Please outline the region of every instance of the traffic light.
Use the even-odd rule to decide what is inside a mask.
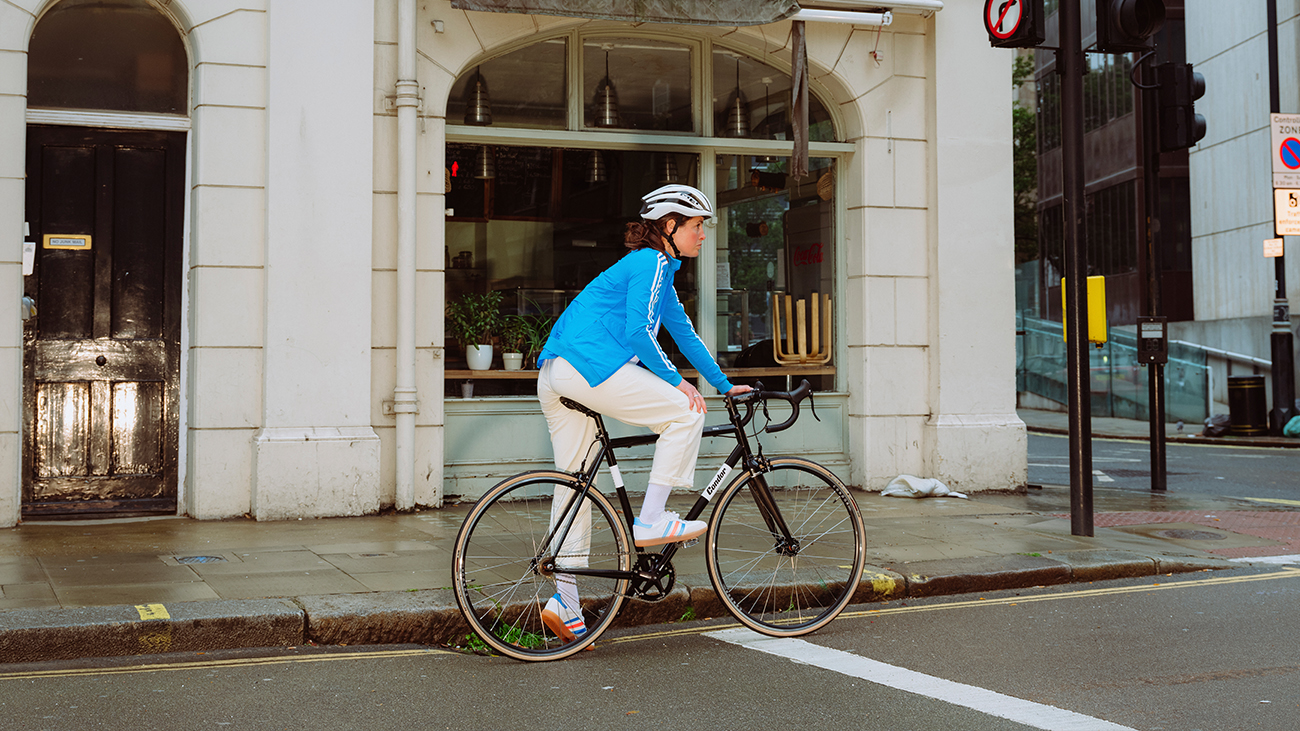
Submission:
[[[1096,0],[1097,36],[1095,50],[1104,53],[1123,53],[1149,50],[1151,46],[1150,37],[1160,30],[1165,20],[1165,8],[1163,0]]]
[[[984,21],[991,45],[997,47],[1032,48],[1038,46],[1045,39],[1044,26],[1044,0],[985,0]]]
[[[1156,66],[1159,88],[1159,134],[1161,151],[1166,152],[1189,148],[1194,145],[1205,136],[1207,129],[1206,119],[1194,111],[1194,101],[1202,97],[1206,89],[1204,77],[1193,69],[1192,64],[1166,63]]]

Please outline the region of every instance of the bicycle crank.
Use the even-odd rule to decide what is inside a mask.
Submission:
[[[675,586],[675,570],[670,560],[658,553],[644,553],[639,556],[635,570],[636,577],[630,582],[628,594],[648,602],[657,602],[665,599]]]

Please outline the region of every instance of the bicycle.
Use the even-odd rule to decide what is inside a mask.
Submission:
[[[501,654],[528,662],[565,658],[591,645],[611,624],[628,595],[651,602],[666,598],[677,582],[672,560],[682,543],[647,548],[635,547],[630,539],[635,516],[619,471],[615,450],[654,443],[657,434],[610,438],[600,414],[566,398],[563,405],[594,418],[599,446],[590,464],[573,473],[551,470],[524,471],[492,487],[473,507],[458,532],[453,555],[453,578],[457,602],[476,638]],[[685,517],[693,521],[717,498],[705,537],[707,570],[718,598],[744,626],[773,637],[794,637],[816,631],[837,617],[855,595],[866,555],[859,508],[847,488],[829,469],[801,457],[770,458],[752,450],[746,429],[760,403],[766,417],[768,399],[788,401],[793,412],[786,421],[754,431],[753,439],[790,428],[799,416],[799,404],[811,391],[806,379],[795,391],[783,392],[756,390],[725,399],[729,423],[705,428],[704,437],[732,437],[738,442]],[[576,577],[587,632],[568,642],[548,632],[540,619],[541,609],[553,593],[555,572]],[[595,486],[601,463],[608,463],[622,515]],[[738,465],[742,472],[722,486]]]

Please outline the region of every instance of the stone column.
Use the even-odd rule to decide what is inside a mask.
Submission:
[[[266,288],[263,427],[256,437],[252,513],[259,520],[370,513],[379,509],[380,445],[370,420],[371,272],[374,72],[374,8],[368,3],[343,4],[323,13],[314,3],[270,2],[269,6]]]
[[[957,3],[935,15],[935,56],[932,217],[929,382],[931,414],[925,426],[924,450],[927,476],[938,478],[957,490],[1009,489],[1024,484],[1027,476],[1026,428],[1015,413],[1014,270],[1010,81],[1011,50],[991,49],[981,28],[980,3]]]

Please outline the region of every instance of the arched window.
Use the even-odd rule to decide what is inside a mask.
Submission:
[[[182,114],[188,114],[188,60],[180,35],[172,22],[143,0],[65,0],[56,5],[38,21],[29,46],[28,106],[36,108],[74,109]]]

